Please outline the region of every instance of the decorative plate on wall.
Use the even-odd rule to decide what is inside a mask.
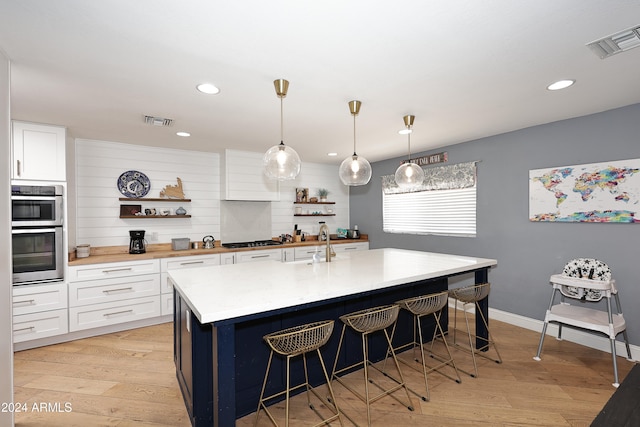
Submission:
[[[150,191],[150,179],[143,173],[138,171],[132,170],[120,175],[117,182],[118,189],[125,197],[132,198],[140,198],[145,196]]]

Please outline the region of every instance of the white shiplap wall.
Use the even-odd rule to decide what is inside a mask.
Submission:
[[[76,244],[88,243],[94,246],[106,246],[129,245],[129,230],[142,229],[146,231],[146,238],[149,243],[170,243],[172,238],[188,237],[192,240],[201,240],[203,236],[211,234],[218,238],[220,229],[220,163],[218,154],[142,146],[102,141],[76,139]],[[177,209],[181,205],[192,218],[140,219],[119,219],[120,204],[131,204],[117,199],[123,196],[116,187],[117,179],[124,171],[137,170],[147,175],[151,183],[151,189],[147,197],[158,197],[161,190],[167,185],[177,185],[177,177],[182,178],[185,197],[191,199],[191,203],[161,202],[141,202],[143,209],[148,207]],[[152,238],[157,234],[157,239]]]
[[[168,149],[94,140],[76,139],[76,180],[77,184],[75,222],[76,242],[70,242],[71,245],[86,243],[96,246],[129,245],[129,230],[145,229],[148,243],[171,243],[171,238],[187,237],[194,241],[210,234],[220,239],[221,180],[220,155],[215,153]],[[271,204],[271,237],[291,233],[295,224],[304,231],[314,234],[318,233],[318,222],[324,220],[334,234],[337,227],[346,228],[354,224],[349,224],[349,189],[341,183],[338,174],[338,165],[303,163],[300,175],[295,180],[280,182],[280,201],[266,202]],[[151,190],[147,197],[158,197],[161,189],[168,185],[175,185],[177,176],[182,179],[185,195],[193,201],[183,205],[192,218],[148,219],[119,219],[120,204],[127,204],[118,200],[122,196],[116,186],[117,178],[127,170],[138,170],[146,174],[151,182]],[[326,188],[330,191],[328,199],[336,205],[294,205],[295,191],[298,187],[309,188],[309,196],[317,196],[317,188]],[[328,206],[335,210],[336,215],[331,217],[294,217],[295,206],[301,206],[304,211],[324,210]],[[177,208],[181,204],[170,202],[140,203],[145,207],[160,207]],[[151,240],[156,232],[159,239]]]
[[[339,167],[335,165],[331,165],[311,163],[303,163],[299,176],[294,181],[284,181],[280,183],[280,202],[272,202],[272,232],[274,236],[291,233],[294,224],[298,224],[298,228],[316,235],[319,229],[318,221],[325,221],[333,234],[339,228],[349,228],[349,189],[340,181],[338,173]],[[332,205],[294,205],[295,197],[295,190],[299,187],[309,189],[309,197],[317,197],[317,190],[322,187],[329,190],[328,200],[336,203]],[[335,216],[320,217],[293,217],[295,206],[302,207],[303,211],[323,211],[327,206],[335,210]]]

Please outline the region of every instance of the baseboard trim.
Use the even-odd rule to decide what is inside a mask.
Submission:
[[[564,327],[562,333],[563,337],[562,339],[602,351],[611,353],[610,342],[606,337],[569,327]],[[543,327],[543,321],[496,309],[489,308],[489,319],[493,319],[540,333]],[[552,338],[556,339],[558,332],[558,324],[550,323],[547,328],[547,339]],[[616,343],[616,355],[626,358],[627,353],[624,342],[618,340]],[[635,345],[630,344],[631,354],[633,361],[640,361],[640,347]],[[474,305],[468,305],[469,313],[474,311]],[[457,308],[463,310],[462,305],[459,301]],[[453,308],[453,300],[450,300],[449,306]],[[544,348],[541,356],[544,357]]]
[[[562,339],[609,353],[611,353],[610,342],[606,337],[568,327],[563,327],[562,335]],[[500,310],[489,308],[489,318],[541,333],[543,326],[543,321],[530,318]],[[558,325],[550,322],[547,328],[546,336],[556,339],[558,332]],[[627,353],[624,342],[620,341],[616,341],[616,355],[626,358]],[[636,361],[640,360],[640,347],[634,345],[630,345],[632,359]],[[542,357],[544,354],[544,348],[542,353]]]

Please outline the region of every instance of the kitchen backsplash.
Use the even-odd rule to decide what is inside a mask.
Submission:
[[[339,180],[337,165],[304,163],[299,177],[293,181],[280,183],[280,200],[272,202],[237,202],[221,201],[220,155],[215,153],[159,148],[104,141],[77,139],[75,157],[76,207],[70,216],[70,227],[74,227],[76,241],[70,241],[70,249],[78,244],[87,243],[93,246],[108,246],[129,245],[129,230],[145,229],[148,243],[170,243],[172,238],[187,237],[192,240],[200,240],[206,235],[213,235],[217,240],[230,241],[256,240],[291,233],[295,224],[304,231],[314,234],[318,232],[318,221],[326,221],[333,233],[338,228],[349,228],[349,191]],[[130,203],[117,200],[122,197],[115,184],[120,174],[129,170],[137,170],[147,174],[152,187],[147,197],[159,197],[159,192],[167,185],[175,185],[177,178],[181,178],[186,198],[192,199],[189,203],[161,202],[139,202],[145,207],[176,209],[182,205],[191,218],[159,218],[119,219],[120,205]],[[315,196],[319,187],[329,189],[328,199],[335,205],[294,205],[296,188],[309,188],[309,196]],[[327,206],[334,209],[335,216],[294,216],[296,206],[302,207],[304,213],[323,212]]]

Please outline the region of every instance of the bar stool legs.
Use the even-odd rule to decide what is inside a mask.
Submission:
[[[393,397],[412,411],[414,410],[400,367],[391,343],[387,328],[396,322],[400,306],[394,304],[359,311],[341,316],[340,320],[344,323],[330,380],[338,382],[366,404],[367,412],[367,425],[371,426],[371,411],[370,404],[386,396]],[[386,389],[372,380],[369,374],[369,369],[373,368],[385,374],[369,360],[369,348],[368,339],[370,334],[378,331],[383,331],[387,344],[400,378],[399,380],[389,377],[397,384]],[[361,334],[363,359],[364,360],[340,369],[336,369],[342,347],[347,326]],[[364,396],[349,385],[338,375],[363,365],[365,388]],[[404,403],[392,394],[401,389],[405,389],[408,404]],[[369,384],[376,385],[381,391],[378,395],[372,396]],[[341,413],[355,425],[358,424],[345,413]]]
[[[445,337],[440,321],[442,309],[447,305],[448,299],[448,291],[443,291],[438,293],[410,298],[397,302],[398,305],[409,312],[413,315],[413,341],[394,348],[396,354],[408,347],[412,347],[413,355],[413,361],[421,363],[421,370],[424,377],[426,396],[420,394],[413,390],[409,389],[413,393],[418,396],[424,401],[429,401],[430,397],[427,376],[431,372],[435,371],[448,378],[453,380],[458,383],[461,383],[461,379],[449,346],[446,340],[442,340],[447,355],[436,354],[433,350],[433,344],[437,336]],[[435,327],[428,356],[437,361],[439,363],[434,366],[427,366],[426,361],[424,343],[421,320],[425,317],[433,315],[435,322]],[[417,366],[400,358],[399,361],[416,370],[420,371]],[[452,368],[454,375],[451,375],[441,369],[447,366]],[[420,360],[415,355],[416,347],[420,347]],[[393,327],[392,337],[394,336],[397,323]]]
[[[285,426],[289,427],[289,415],[290,393],[298,388],[306,387],[306,394],[309,407],[323,420],[315,426],[326,425],[337,419],[343,426],[340,412],[337,406],[329,377],[319,348],[328,341],[335,325],[333,320],[325,321],[312,323],[283,330],[266,335],[264,339],[271,349],[257,410],[254,426],[257,426],[260,413],[263,409],[274,425],[279,426],[265,403],[279,396],[285,395]],[[311,402],[309,392],[313,393],[320,401],[324,401],[319,394],[309,383],[306,354],[316,350],[331,398],[329,408],[333,408],[333,414],[324,420]],[[286,387],[284,391],[278,392],[266,397],[264,395],[274,353],[286,356]],[[290,365],[291,359],[301,355],[303,359],[305,382],[294,387],[290,386]]]
[[[449,290],[449,296],[455,300],[463,302],[463,308],[469,343],[469,347],[458,344],[456,339],[457,319],[457,303],[454,320],[453,341],[455,345],[471,353],[474,369],[473,373],[468,372],[460,368],[459,370],[473,377],[478,377],[478,371],[476,359],[476,355],[498,363],[503,363],[496,344],[491,335],[488,322],[479,306],[480,301],[490,294],[490,283],[485,283]],[[466,308],[467,304],[475,304],[475,310],[476,316],[480,316],[488,334],[487,338],[480,337],[472,333],[472,330],[469,323],[469,317]],[[485,344],[478,348],[473,345],[474,338],[478,341],[483,341]],[[489,357],[487,353],[492,347],[496,354],[496,358]]]

